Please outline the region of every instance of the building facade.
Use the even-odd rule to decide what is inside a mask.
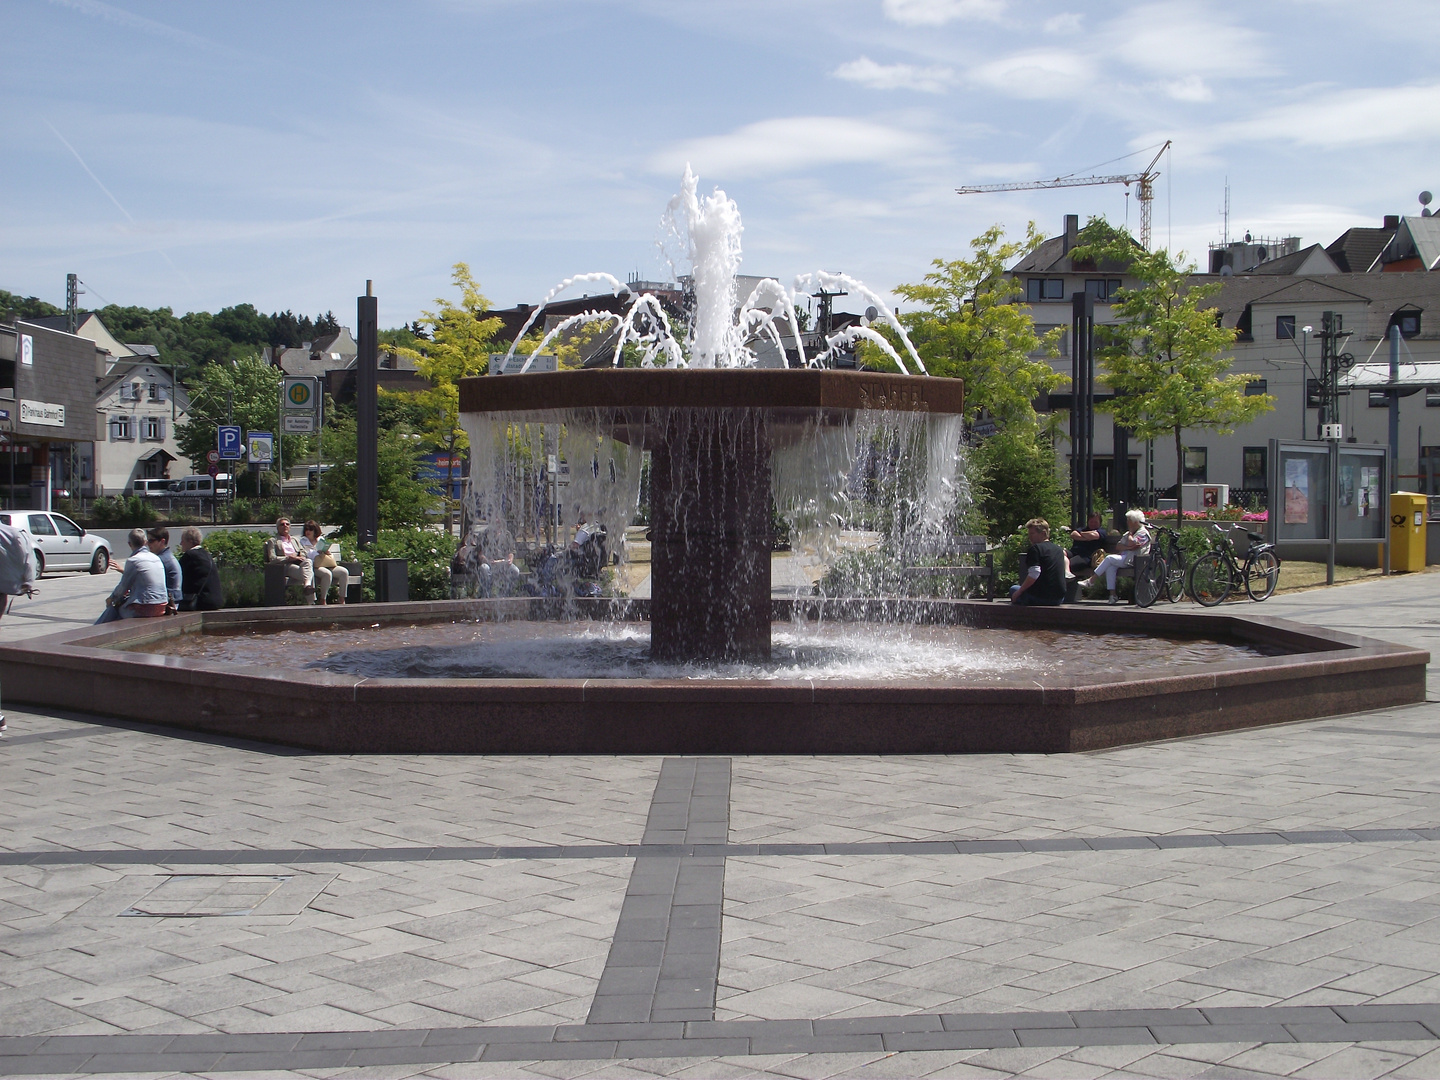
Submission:
[[[1402,374],[1431,370],[1420,365],[1440,363],[1440,276],[1429,269],[1440,264],[1440,246],[1432,252],[1429,241],[1440,218],[1388,218],[1381,229],[1351,229],[1329,246],[1301,248],[1296,237],[1264,242],[1247,239],[1211,252],[1212,273],[1193,275],[1194,284],[1217,283],[1222,287],[1211,302],[1222,325],[1236,329],[1230,373],[1250,376],[1249,392],[1273,397],[1274,409],[1230,434],[1188,429],[1183,436],[1184,482],[1230,485],[1232,501],[1263,506],[1269,466],[1269,440],[1319,438],[1320,335],[1326,312],[1347,335],[1339,349],[1347,364],[1388,363],[1390,326],[1399,327]],[[1023,299],[1040,333],[1060,326],[1066,331],[1054,370],[1069,377],[1072,294],[1084,291],[1094,298],[1096,324],[1113,323],[1112,301],[1117,289],[1135,284],[1122,267],[1097,267],[1075,261],[1070,253],[1079,243],[1078,217],[1071,215],[1062,233],[1045,241],[1011,267],[1009,274],[1024,281]],[[1396,471],[1400,488],[1440,495],[1440,387],[1440,383],[1400,398],[1400,445]],[[1338,406],[1346,443],[1388,446],[1389,397],[1382,391],[1358,389],[1343,393]],[[1177,465],[1173,439],[1129,443],[1130,488],[1152,497],[1174,486]],[[1115,467],[1113,424],[1099,411],[1095,426],[1093,487],[1110,498]],[[1069,443],[1061,440],[1062,467],[1069,469]],[[1068,409],[1068,396],[1058,394],[1054,405]]]
[[[176,383],[170,369],[160,366],[151,346],[129,346],[137,354],[113,362],[98,385],[96,397],[97,435],[94,456],[95,495],[130,495],[135,479],[177,478],[204,471],[205,462],[192,463],[181,454],[176,438],[176,425],[188,416],[189,401],[184,388]]]
[[[92,482],[93,446],[96,437],[95,374],[104,354],[91,339],[33,323],[18,321],[12,326],[0,326],[0,434],[0,499],[7,509],[51,509],[57,499],[79,496]]]

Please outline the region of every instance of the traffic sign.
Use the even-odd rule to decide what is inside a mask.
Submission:
[[[209,464],[214,465],[220,460],[219,450],[211,450],[206,454],[206,459]]]
[[[282,417],[282,432],[289,434],[306,434],[313,433],[316,429],[316,419],[313,413],[306,413],[302,414],[287,414]]]
[[[248,460],[253,464],[267,464],[273,461],[273,433],[263,432],[252,431],[247,436],[247,452]]]
[[[209,462],[208,469],[208,473],[212,478],[218,476],[220,469],[219,461]]]
[[[284,407],[288,411],[314,412],[317,404],[316,381],[313,377],[287,377],[283,379],[282,399]]]
[[[218,443],[218,455],[220,459],[237,460],[242,457],[242,432],[240,426],[223,425],[218,427],[217,439]]]

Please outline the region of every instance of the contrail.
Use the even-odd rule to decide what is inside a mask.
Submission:
[[[120,211],[132,225],[139,225],[130,213],[92,170],[74,147],[47,118],[42,118],[50,129],[75,158],[84,170],[100,189]],[[162,257],[176,274],[189,284],[188,276],[182,273],[167,253],[158,247],[151,248]]]

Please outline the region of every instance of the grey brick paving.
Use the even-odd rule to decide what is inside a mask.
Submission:
[[[397,1076],[1002,1076],[1440,1076],[1440,787],[1434,752],[1440,714],[1430,705],[1075,757],[682,759],[598,758],[332,758],[232,741],[181,738],[135,725],[7,710],[13,728],[0,781],[7,816],[0,842],[0,1036],[0,1074],[226,1073]],[[1285,615],[1433,648],[1440,576],[1427,575],[1278,599],[1247,612]],[[323,880],[310,903],[239,918],[119,918],[170,874]],[[648,1007],[645,1022],[590,1023],[604,999]],[[88,620],[87,578],[57,579],[75,611],[45,616]],[[717,1010],[687,1019],[708,991]],[[0,634],[23,632],[11,613]]]

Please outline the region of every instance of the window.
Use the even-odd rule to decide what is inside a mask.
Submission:
[[[1429,408],[1440,408],[1440,388],[1432,387],[1427,387],[1425,393],[1425,405]]]
[[[1371,389],[1368,394],[1368,406],[1371,408],[1388,408],[1389,404],[1389,396],[1387,392],[1383,390],[1377,390]]]
[[[59,531],[60,535],[74,538],[78,538],[84,535],[84,531],[75,523],[62,515],[54,514],[53,520]]]
[[[1311,378],[1306,380],[1306,407],[1312,409],[1320,409],[1322,401],[1322,387],[1319,379]]]
[[[1186,447],[1184,451],[1183,472],[1183,483],[1208,483],[1208,451],[1206,447]]]
[[[1417,309],[1396,311],[1392,317],[1391,325],[1398,326],[1401,336],[1408,339],[1417,336],[1421,329],[1421,314]]]
[[[130,416],[113,417],[110,422],[110,435],[111,441],[127,441],[134,438],[133,430]]]
[[[1064,299],[1064,279],[1052,279],[1030,278],[1026,282],[1027,296],[1027,302],[1037,302]]]
[[[148,400],[155,402],[161,402],[165,400],[164,387],[156,382],[150,382],[148,386]]]
[[[157,417],[145,417],[142,421],[142,433],[141,438],[146,441],[163,441],[165,437],[165,426],[163,418]]]
[[[1255,379],[1247,383],[1245,389],[1245,396],[1262,396],[1268,393],[1268,379]]]
[[[1242,469],[1242,487],[1247,490],[1265,490],[1268,486],[1268,446],[1250,446],[1243,448]]]
[[[1294,340],[1296,336],[1296,317],[1292,315],[1276,316],[1276,340]]]
[[[1121,279],[1087,279],[1085,284],[1087,294],[1099,301],[1110,301],[1121,287]]]
[[[29,514],[28,519],[28,531],[34,536],[50,536],[57,535],[56,531],[48,516],[44,514]]]

